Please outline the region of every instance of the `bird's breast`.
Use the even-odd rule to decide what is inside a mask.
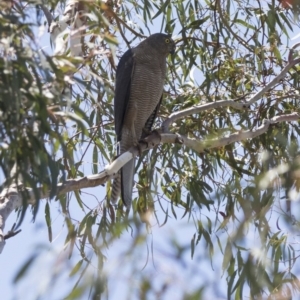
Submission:
[[[126,115],[124,125],[128,127],[132,126],[133,122],[136,133],[136,137],[139,139],[141,137],[142,131],[147,120],[155,109],[159,102],[163,92],[163,88],[165,76],[165,70],[158,63],[157,65],[153,64],[143,65],[145,64],[136,64],[133,76],[131,83],[130,98]]]

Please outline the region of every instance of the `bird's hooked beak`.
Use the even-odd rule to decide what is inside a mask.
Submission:
[[[176,47],[175,43],[173,41],[173,45],[172,48],[169,53],[172,55],[175,53]]]

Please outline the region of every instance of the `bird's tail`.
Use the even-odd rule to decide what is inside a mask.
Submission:
[[[131,207],[132,197],[133,183],[135,167],[135,161],[136,160],[132,159],[123,166],[114,179],[113,184],[111,198],[111,200],[110,200],[112,204],[116,204],[120,196],[121,195],[123,203],[128,209]],[[118,155],[124,153],[126,148],[130,148],[128,146],[123,144],[124,143],[119,143],[117,151]]]
[[[133,159],[131,160],[125,164],[121,170],[121,194],[123,202],[127,208],[131,207],[132,198],[133,184],[135,165],[135,160]]]
[[[112,189],[111,198],[110,200],[111,204],[115,205],[117,202],[120,196],[121,192],[121,177],[120,170],[114,179]]]

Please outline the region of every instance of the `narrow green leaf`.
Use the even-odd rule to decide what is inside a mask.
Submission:
[[[195,240],[196,234],[194,234],[192,239],[191,242],[191,259],[193,259],[195,247]]]
[[[152,18],[153,21],[156,17],[157,17],[163,12],[164,12],[166,7],[170,4],[170,0],[168,0],[163,2],[162,1],[162,5],[158,11]]]
[[[83,259],[81,259],[74,267],[71,271],[69,275],[69,277],[71,277],[75,275],[80,269],[83,263]]]
[[[224,256],[222,266],[223,271],[225,271],[232,257],[232,247],[230,241],[227,241],[227,244],[226,244]]]
[[[22,267],[17,273],[13,280],[14,283],[16,283],[25,276],[26,276],[26,274],[28,270],[33,263],[37,257],[36,253],[35,255],[34,253],[26,262]]]
[[[255,26],[250,25],[249,23],[241,19],[237,19],[236,18],[235,23],[237,23],[244,26],[244,27],[254,30],[256,30]]]
[[[192,28],[197,29],[204,23],[209,19],[210,19],[210,16],[207,16],[202,19],[196,20],[190,23],[187,27],[188,28]]]
[[[48,238],[51,243],[52,241],[52,234],[51,219],[49,203],[47,200],[45,207],[45,218],[48,230]]]
[[[223,255],[224,253],[223,252],[222,245],[220,239],[218,235],[216,235],[218,245],[220,250]]]
[[[176,220],[177,218],[177,216],[174,208],[173,201],[171,203],[171,209],[172,213],[175,218]]]
[[[97,174],[98,172],[98,150],[96,144],[93,148],[93,174]]]
[[[83,211],[84,211],[84,209],[80,195],[79,191],[74,191],[74,194],[78,204]]]
[[[227,299],[231,299],[231,294],[235,291],[233,291],[232,287],[234,283],[235,278],[237,273],[237,270],[235,270],[232,275],[231,275],[228,283],[227,292]]]

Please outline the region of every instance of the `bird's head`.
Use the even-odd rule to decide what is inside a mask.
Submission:
[[[157,33],[148,37],[144,42],[151,46],[152,48],[153,46],[156,50],[165,55],[168,55],[169,53],[174,54],[175,50],[175,43],[172,39],[170,35],[165,34],[161,33]]]

